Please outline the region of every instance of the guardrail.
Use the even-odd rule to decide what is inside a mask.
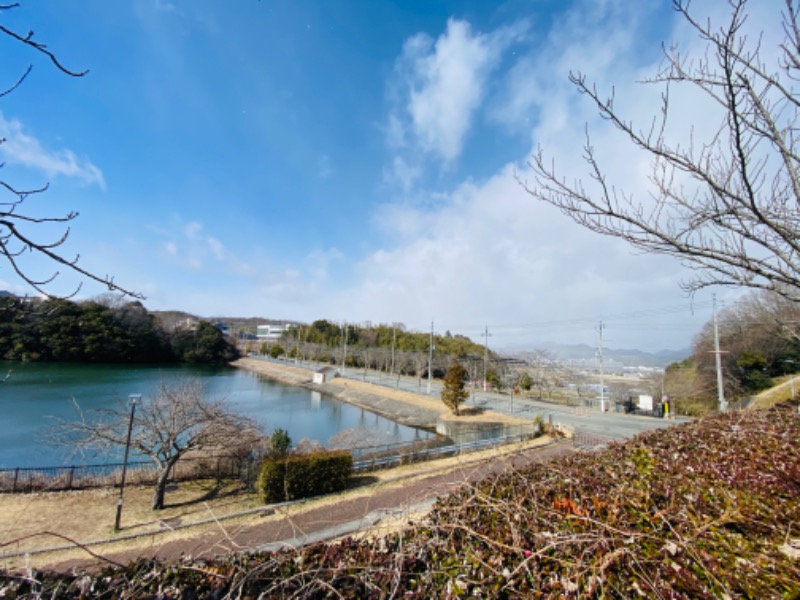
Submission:
[[[605,449],[612,440],[611,438],[606,437],[593,434],[589,434],[584,432],[576,431],[573,435],[572,439],[573,443],[573,447],[583,450],[589,450],[593,451],[598,450]]]
[[[455,444],[384,456],[377,456],[373,458],[353,462],[353,472],[366,472],[399,465],[468,453],[495,447],[509,443],[531,439],[540,436],[538,432],[531,430],[530,432]]]

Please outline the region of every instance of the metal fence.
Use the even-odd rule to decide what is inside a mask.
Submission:
[[[96,465],[76,465],[55,467],[0,469],[0,493],[23,493],[39,491],[63,491],[103,487],[120,486],[123,463]],[[210,456],[208,457],[187,457],[182,459],[173,467],[170,478],[171,482],[205,478],[213,478],[240,477],[249,466],[249,462],[240,457],[226,456]],[[151,485],[155,483],[160,469],[151,461],[134,461],[127,464],[126,483],[133,485]]]
[[[392,467],[400,465],[469,453],[510,443],[532,439],[542,434],[539,427],[522,426],[524,427],[514,428],[518,432],[491,438],[441,445],[432,445],[428,447],[404,445],[395,452],[384,453],[378,452],[372,453],[362,452],[354,462],[353,467],[354,472],[364,472]]]

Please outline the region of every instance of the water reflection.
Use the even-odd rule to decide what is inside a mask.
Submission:
[[[76,418],[72,403],[73,399],[84,409],[111,407],[133,393],[142,393],[144,398],[157,392],[160,385],[191,377],[201,381],[208,396],[229,403],[231,408],[258,421],[268,434],[276,428],[285,429],[296,443],[306,438],[327,445],[332,437],[346,430],[368,431],[377,444],[395,443],[430,437],[430,433],[401,425],[358,407],[342,403],[317,392],[272,382],[250,372],[234,369],[206,369],[42,364],[32,363],[0,364],[0,370],[12,368],[12,375],[0,389],[0,468],[58,466],[76,460],[62,451],[42,443],[38,438],[40,432],[55,418],[71,420]],[[87,461],[105,460],[86,457]]]

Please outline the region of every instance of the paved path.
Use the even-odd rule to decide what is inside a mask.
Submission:
[[[380,523],[394,516],[412,514],[418,510],[425,512],[438,497],[445,495],[467,482],[474,482],[487,475],[568,454],[573,452],[571,441],[563,441],[542,447],[532,447],[502,455],[490,455],[479,458],[466,456],[457,463],[438,469],[427,463],[420,463],[420,469],[415,476],[404,477],[402,481],[389,482],[345,494],[329,502],[311,503],[308,509],[294,512],[290,515],[279,514],[262,517],[262,523],[252,519],[240,524],[220,524],[220,529],[212,532],[188,533],[184,539],[155,544],[147,548],[121,552],[98,548],[93,550],[118,563],[125,564],[138,558],[156,558],[171,561],[187,555],[197,558],[210,558],[235,552],[298,546],[317,541],[331,539],[359,531],[374,529],[379,532]],[[74,568],[89,568],[104,563],[87,556],[87,558],[52,564],[51,568],[62,571]]]

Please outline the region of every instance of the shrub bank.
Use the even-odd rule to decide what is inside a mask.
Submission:
[[[264,503],[274,503],[322,495],[339,491],[345,488],[353,468],[352,455],[346,451],[320,451],[307,454],[296,454],[283,457],[269,457],[262,462],[257,483],[257,490]]]

